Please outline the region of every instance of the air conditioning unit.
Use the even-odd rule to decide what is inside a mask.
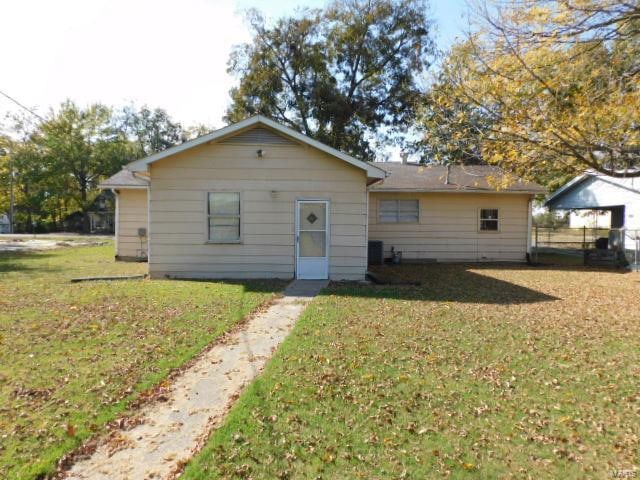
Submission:
[[[384,256],[383,241],[368,241],[368,264],[384,264]]]

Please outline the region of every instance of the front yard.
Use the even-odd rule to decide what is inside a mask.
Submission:
[[[103,431],[106,424],[128,408],[135,401],[144,397],[141,393],[153,386],[160,385],[171,369],[181,366],[249,313],[271,299],[284,285],[278,282],[118,281],[69,284],[70,277],[143,273],[147,269],[145,264],[117,264],[113,262],[113,245],[69,248],[38,253],[0,253],[0,478],[21,479],[35,478],[54,470],[57,461],[93,434]]]
[[[221,428],[214,433],[201,453],[188,465],[184,479],[235,478],[608,478],[640,468],[640,275],[586,270],[581,267],[558,269],[505,266],[426,265],[406,267],[399,277],[422,283],[418,286],[363,286],[335,284],[313,302],[264,372],[244,393]]]

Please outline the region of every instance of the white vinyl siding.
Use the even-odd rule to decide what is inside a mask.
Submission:
[[[398,193],[370,192],[369,240],[383,240],[385,255],[390,256],[391,247],[402,252],[403,260],[425,259],[443,261],[524,261],[526,255],[529,194],[485,193]],[[418,223],[380,223],[378,208],[382,200],[410,200],[419,199],[420,218]],[[487,233],[479,229],[480,208],[499,209],[499,230]]]
[[[379,211],[379,219],[380,223],[418,223],[419,219],[419,202],[417,199],[405,200],[395,200],[380,200]]]
[[[207,197],[208,221],[208,241],[212,243],[238,243],[241,239],[241,217],[240,192],[208,192]]]

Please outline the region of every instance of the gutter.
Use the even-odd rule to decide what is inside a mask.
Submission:
[[[380,192],[381,193],[452,193],[483,193],[506,194],[519,194],[542,195],[546,192],[543,191],[526,190],[518,191],[511,190],[475,189],[464,189],[466,188],[456,189],[452,188],[448,189],[419,189],[389,188],[371,189],[372,193]]]

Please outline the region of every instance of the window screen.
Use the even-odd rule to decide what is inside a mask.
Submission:
[[[418,223],[419,219],[419,204],[418,200],[381,200],[379,204],[379,219],[380,223]]]
[[[480,231],[499,231],[499,214],[498,209],[480,209]]]

